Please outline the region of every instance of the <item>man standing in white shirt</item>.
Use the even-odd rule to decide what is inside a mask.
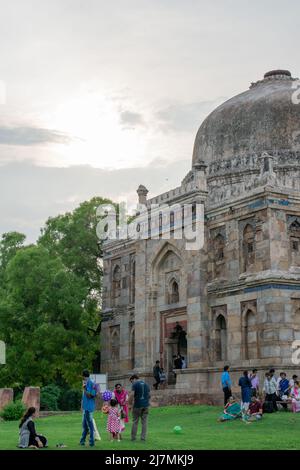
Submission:
[[[268,402],[272,402],[273,406],[273,410],[276,411],[278,410],[277,405],[277,382],[274,376],[270,374],[270,372],[265,374],[265,378],[263,390],[265,394],[265,401]]]

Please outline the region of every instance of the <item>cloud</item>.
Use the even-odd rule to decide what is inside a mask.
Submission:
[[[168,162],[158,158],[150,164],[144,167],[113,170],[100,169],[85,165],[72,166],[67,168],[49,167],[43,167],[27,162],[10,162],[1,166],[0,177],[0,234],[9,231],[15,230],[26,234],[29,242],[35,241],[39,235],[40,231],[48,217],[57,215],[73,209],[81,202],[96,196],[108,197],[117,202],[125,201],[131,206],[136,204],[137,200],[136,190],[140,184],[144,184],[149,190],[149,198],[178,186],[185,175],[190,170],[191,160],[183,160]]]
[[[158,110],[155,114],[155,116],[158,121],[161,130],[166,133],[171,132],[188,132],[195,131],[199,126],[205,117],[216,108],[216,107],[227,99],[223,97],[220,97],[214,100],[185,103],[173,103],[165,107]]]
[[[125,110],[120,112],[120,120],[121,124],[124,129],[133,129],[139,126],[144,126],[145,124],[142,114],[141,114],[137,112],[133,112],[128,110]]]
[[[27,146],[52,143],[61,144],[67,144],[71,142],[70,136],[56,130],[42,128],[36,127],[21,126],[17,127],[8,127],[0,126],[0,145]]]

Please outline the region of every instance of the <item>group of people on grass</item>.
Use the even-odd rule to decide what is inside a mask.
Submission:
[[[129,421],[129,393],[120,383],[116,384],[110,400],[108,404],[103,405],[102,410],[107,416],[107,430],[112,440],[120,441],[121,437],[126,425]],[[141,420],[141,440],[146,441],[149,406],[150,392],[149,386],[135,374],[130,377],[131,387],[133,394],[132,419],[131,440],[136,441],[139,420]],[[96,405],[97,387],[90,377],[89,370],[84,370],[82,374],[83,378],[82,410],[83,414],[82,419],[82,433],[80,441],[80,446],[84,446],[88,435],[90,448],[95,445],[95,436],[98,432],[93,415]],[[36,432],[34,421],[36,414],[36,409],[31,406],[26,412],[21,420],[19,427],[19,448],[25,448],[29,447],[38,448],[47,447],[48,443],[46,437]],[[59,447],[66,447],[60,443]]]
[[[224,410],[219,421],[226,421],[241,418],[245,421],[249,422],[261,419],[264,412],[269,413],[278,411],[278,403],[287,412],[288,406],[290,402],[293,413],[300,412],[300,385],[297,375],[293,375],[289,381],[285,372],[281,372],[277,378],[273,368],[266,372],[262,390],[260,390],[259,379],[256,368],[251,371],[245,370],[239,379],[238,384],[241,389],[241,399],[239,403],[232,394],[232,384],[229,366],[225,366],[221,378],[221,382],[224,395]]]

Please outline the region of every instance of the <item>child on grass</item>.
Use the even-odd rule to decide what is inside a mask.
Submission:
[[[121,424],[120,413],[117,400],[113,399],[111,399],[110,403],[110,407],[108,412],[107,431],[110,433],[112,442],[115,439],[120,440]]]

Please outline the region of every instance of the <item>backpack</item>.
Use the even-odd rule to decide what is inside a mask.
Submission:
[[[265,401],[263,405],[263,412],[266,413],[273,413],[274,411],[274,409],[273,402],[269,401]]]
[[[100,389],[100,385],[94,382],[93,385],[93,391],[95,391],[95,397],[100,395],[101,390]]]

